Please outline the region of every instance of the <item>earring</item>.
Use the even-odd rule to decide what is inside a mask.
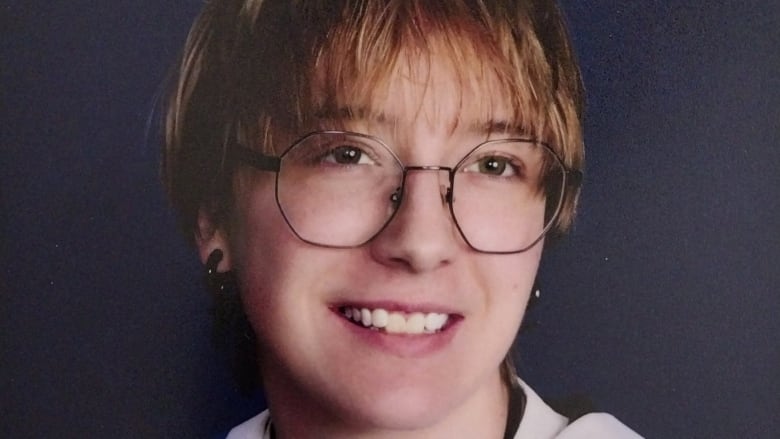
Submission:
[[[539,303],[541,295],[541,288],[539,284],[538,280],[535,280],[531,290],[531,293],[528,300],[526,308],[526,313],[521,324],[519,333],[524,334],[531,330],[538,325],[538,321],[532,320],[528,314],[528,311],[535,307]]]
[[[205,274],[204,279],[208,289],[212,294],[214,302],[213,311],[215,319],[215,326],[216,332],[220,332],[235,321],[238,316],[243,316],[240,299],[239,289],[232,271],[218,272],[218,266],[223,257],[223,252],[219,249],[215,249],[210,253],[205,265]]]
[[[232,372],[241,392],[246,395],[251,395],[258,385],[256,339],[255,334],[244,312],[239,291],[239,286],[232,271],[218,272],[218,266],[223,257],[223,253],[221,249],[216,249],[210,253],[205,264],[205,281],[208,288],[212,292],[214,302],[212,312],[214,323],[213,331],[214,343],[228,354]]]
[[[207,275],[211,275],[216,273],[217,267],[223,256],[223,253],[221,249],[214,249],[210,254],[205,265],[207,270]]]
[[[211,292],[217,295],[223,295],[227,292],[233,292],[235,285],[231,271],[221,273],[217,270],[219,263],[223,257],[223,252],[219,248],[212,251],[207,259],[205,266],[206,271],[205,276],[205,280],[208,287]]]
[[[527,309],[531,309],[539,303],[541,296],[541,287],[538,280],[535,280],[531,290],[531,293],[528,300]]]

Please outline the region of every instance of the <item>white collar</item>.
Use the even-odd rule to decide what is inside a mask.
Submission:
[[[568,425],[568,419],[551,409],[525,382],[518,378],[517,380],[521,387],[525,395],[526,399],[525,409],[518,430],[513,439],[529,439],[550,438],[554,437]]]
[[[518,378],[517,380],[526,397],[525,409],[518,430],[513,439],[546,439],[551,438],[568,439],[597,437],[602,438],[616,438],[641,439],[641,437],[610,415],[603,413],[595,413],[586,415],[569,425],[567,418],[557,413],[551,408],[524,382]],[[266,410],[234,428],[228,434],[227,439],[270,439],[270,412]]]

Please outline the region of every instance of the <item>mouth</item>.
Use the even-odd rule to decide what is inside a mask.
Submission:
[[[350,306],[341,306],[336,309],[341,316],[353,324],[371,330],[389,334],[408,335],[434,334],[446,330],[456,317],[447,313],[431,312],[408,312],[392,311],[382,308],[370,308]]]

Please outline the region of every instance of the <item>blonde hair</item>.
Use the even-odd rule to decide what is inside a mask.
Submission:
[[[464,72],[454,72],[465,82],[475,72],[487,72],[498,79],[500,90],[514,111],[514,123],[550,144],[569,169],[580,170],[584,161],[581,128],[583,93],[580,75],[560,11],[552,1],[427,0],[343,1],[317,0],[277,1],[267,0],[224,0],[207,3],[190,32],[167,106],[162,176],[183,231],[192,238],[198,232],[197,214],[203,208],[215,224],[225,226],[235,199],[234,171],[228,158],[228,147],[233,141],[266,151],[275,151],[274,134],[281,130],[296,133],[322,106],[337,106],[342,101],[371,100],[380,86],[387,82],[402,53],[414,53],[417,58],[449,57],[454,66],[464,66]],[[574,217],[578,189],[569,190],[552,234],[566,233]]]
[[[507,0],[224,0],[207,2],[190,32],[167,106],[162,176],[182,230],[192,239],[198,232],[198,212],[206,212],[215,226],[227,228],[238,192],[242,186],[229,156],[230,145],[238,143],[267,152],[279,152],[274,138],[281,132],[304,134],[300,131],[319,110],[336,109],[344,102],[370,102],[389,80],[396,66],[411,54],[414,62],[446,58],[454,68],[457,79],[464,83],[488,75],[498,80],[498,90],[514,112],[512,123],[549,144],[569,169],[580,170],[583,164],[582,118],[583,92],[580,75],[561,12],[552,0],[515,1]],[[557,235],[567,232],[573,219],[579,187],[568,188],[560,214],[549,233]],[[508,381],[513,374],[509,355],[501,372]]]

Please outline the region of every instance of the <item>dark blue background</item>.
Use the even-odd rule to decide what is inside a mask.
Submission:
[[[588,393],[597,404],[648,437],[775,437],[780,426],[780,298],[780,4],[774,1],[666,2],[588,2],[564,1],[583,68],[588,92],[586,183],[577,227],[567,241],[547,254],[542,270],[543,302],[529,317],[538,324],[519,344],[520,372],[543,394]],[[0,7],[2,74],[0,330],[0,437],[213,437],[254,412],[260,402],[243,400],[233,389],[220,354],[210,346],[209,297],[201,286],[199,262],[176,231],[157,180],[158,149],[156,100],[201,1],[71,1],[67,2],[7,1]]]

